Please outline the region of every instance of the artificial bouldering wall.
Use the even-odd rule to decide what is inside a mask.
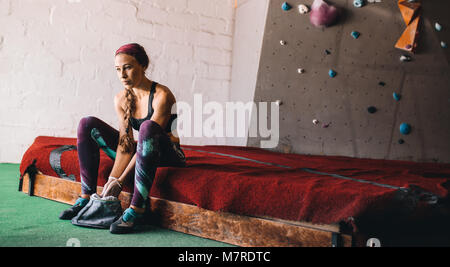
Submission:
[[[448,48],[441,47],[441,41],[449,43],[450,17],[444,13],[450,9],[450,1],[428,0],[422,2],[421,21],[415,54],[393,47],[406,27],[396,0],[384,0],[380,2],[370,3],[358,8],[353,5],[353,0],[325,1],[336,6],[341,12],[335,24],[327,27],[315,27],[310,22],[309,14],[300,14],[297,7],[301,3],[310,7],[314,0],[286,1],[293,7],[286,11],[281,8],[285,1],[271,0],[268,9],[254,98],[255,102],[270,102],[281,101],[280,110],[279,144],[274,150],[289,153],[321,155],[337,155],[366,158],[406,160],[424,162],[450,162],[450,77]],[[407,123],[412,127],[409,135],[402,134],[399,129],[402,123]],[[259,146],[261,137],[249,137],[248,146]],[[412,61],[406,62],[399,60],[402,55],[408,55]],[[355,30],[361,35],[356,39],[350,34]],[[438,32],[434,26],[437,21],[443,28]],[[334,79],[328,75],[330,69],[336,72]],[[395,92],[402,97],[397,101],[392,97]],[[303,73],[298,72],[299,67],[303,69]],[[253,124],[256,118],[252,117]]]

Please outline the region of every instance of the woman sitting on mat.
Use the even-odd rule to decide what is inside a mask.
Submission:
[[[100,154],[99,147],[109,156],[115,160],[108,182],[104,185],[101,197],[110,196],[117,197],[120,193],[123,185],[130,176],[134,175],[134,192],[130,207],[126,209],[120,218],[110,226],[111,233],[126,233],[132,231],[143,216],[145,206],[155,175],[158,166],[173,166],[180,167],[185,166],[185,156],[180,147],[179,139],[171,134],[176,114],[171,114],[171,110],[176,101],[174,96],[167,87],[150,80],[144,75],[149,63],[149,59],[143,47],[135,43],[122,46],[116,51],[115,60],[115,65],[118,76],[125,88],[116,95],[114,99],[115,108],[119,121],[119,132],[98,118],[89,116],[82,119],[79,124],[77,134],[77,146],[82,187],[82,195],[73,206],[61,213],[60,219],[72,219],[88,203],[90,196],[96,192]],[[139,132],[137,144],[134,140],[131,126]]]

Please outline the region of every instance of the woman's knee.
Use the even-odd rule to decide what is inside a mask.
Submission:
[[[160,125],[154,121],[150,120],[145,120],[141,125],[139,129],[139,135],[140,139],[143,138],[154,137],[164,133],[164,131]]]
[[[86,135],[90,136],[91,134],[92,129],[96,127],[96,126],[100,120],[96,117],[92,116],[86,116],[81,119],[78,125],[78,129],[77,132],[78,136]]]
[[[160,137],[164,132],[159,124],[153,121],[149,120],[143,122],[140,127],[139,132],[139,140],[137,144],[137,148],[136,153],[141,157],[148,158],[153,160],[157,160],[160,153]]]

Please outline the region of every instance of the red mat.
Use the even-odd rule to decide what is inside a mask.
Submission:
[[[213,211],[223,211],[252,216],[266,216],[283,219],[327,224],[347,221],[351,218],[357,218],[367,216],[383,216],[387,214],[407,214],[413,216],[426,216],[431,211],[448,212],[448,204],[450,184],[450,164],[420,163],[401,161],[364,159],[335,156],[312,156],[276,153],[256,148],[221,146],[182,146],[187,158],[187,168],[162,167],[158,169],[151,192],[151,196],[194,205]],[[76,139],[39,136],[25,153],[20,166],[21,174],[35,158],[38,170],[47,175],[58,176],[49,164],[49,155],[51,151],[63,145],[76,145]],[[75,149],[61,154],[61,167],[67,175],[74,174],[78,182],[80,180],[77,153]],[[99,176],[99,185],[104,185],[114,162],[101,150]],[[129,185],[124,191],[133,192]]]

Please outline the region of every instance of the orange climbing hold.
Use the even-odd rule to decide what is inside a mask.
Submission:
[[[421,7],[421,6],[420,2],[410,2],[406,0],[399,0],[398,3],[399,8],[401,12],[403,19],[406,25],[409,25],[418,14]]]
[[[407,27],[395,45],[396,48],[406,51],[414,53],[417,46],[417,39],[419,31],[418,31],[421,15],[420,13],[421,9],[421,4],[419,1],[415,2],[410,2],[406,0],[398,0],[398,6],[402,15],[402,17]]]
[[[410,52],[414,53],[415,50],[417,46],[418,28],[421,16],[417,16],[407,27],[395,45],[396,48],[404,50]]]

